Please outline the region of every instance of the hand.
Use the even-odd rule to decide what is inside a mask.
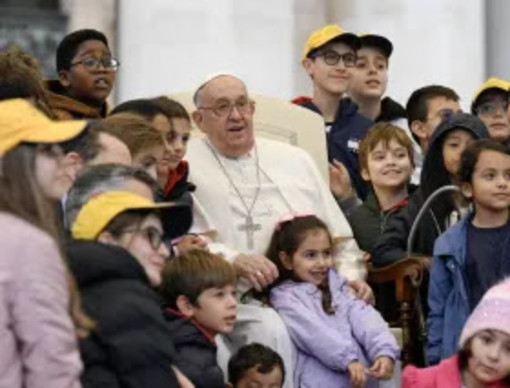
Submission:
[[[365,369],[364,365],[360,363],[357,361],[353,361],[347,366],[347,370],[350,378],[351,386],[356,388],[360,388],[364,386],[366,381]]]
[[[329,169],[330,189],[333,193],[335,197],[341,200],[344,200],[354,195],[354,191],[352,187],[350,177],[348,172],[344,165],[336,160],[333,160],[333,162],[329,164]]]
[[[195,385],[175,366],[171,366],[176,376],[180,388],[195,388]]]
[[[278,277],[278,270],[275,264],[264,256],[260,255],[245,255],[241,254],[232,262],[239,276],[246,278],[257,291],[261,291],[275,281]]]
[[[186,254],[189,250],[194,249],[203,249],[206,247],[206,243],[204,239],[197,235],[190,234],[183,237],[181,239],[177,244],[178,254],[182,255]]]
[[[368,284],[366,282],[357,280],[352,280],[354,281],[349,281],[348,283],[350,287],[353,291],[356,297],[363,300],[364,301],[369,304],[375,305],[375,298],[372,290]]]
[[[394,361],[390,358],[386,356],[379,356],[375,361],[371,368],[368,369],[368,373],[377,379],[387,380],[391,378],[393,374],[394,365]]]

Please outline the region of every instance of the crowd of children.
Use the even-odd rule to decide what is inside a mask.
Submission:
[[[287,387],[377,387],[384,381],[399,381],[401,350],[387,323],[396,313],[393,285],[374,287],[375,303],[366,284],[353,282],[335,261],[345,255],[326,220],[306,211],[290,211],[275,224],[265,253],[257,258],[267,269],[245,279],[257,290],[239,294],[250,261],[245,259],[243,271],[214,249],[217,236],[213,228],[201,234],[188,233],[195,217],[202,214],[189,173],[195,166],[185,160],[192,120],[200,123],[202,113],[191,114],[178,102],[163,96],[126,101],[111,109],[105,102],[113,87],[118,63],[102,33],[88,28],[66,35],[55,53],[58,79],[43,81],[35,59],[14,47],[0,52],[0,250],[0,387],[128,387],[276,388]],[[411,93],[405,107],[385,95],[393,44],[385,37],[373,34],[357,35],[330,24],[312,33],[304,45],[302,64],[313,85],[313,95],[297,97],[292,102],[323,116],[329,164],[331,194],[347,217],[357,244],[372,267],[385,267],[410,256],[420,257],[427,280],[421,287],[427,324],[426,358],[431,367],[407,366],[402,373],[402,387],[510,387],[510,107],[510,82],[491,77],[474,93],[470,113],[461,113],[457,92],[442,85],[427,85]],[[243,324],[241,308],[249,296],[281,317],[292,344],[292,358],[257,342],[235,348],[228,337]],[[243,233],[258,230],[251,216],[261,188],[268,187],[290,206],[269,175],[259,167],[259,149],[248,152],[256,161],[257,188],[248,203],[221,162],[213,144],[206,143],[247,213]],[[234,117],[237,124],[256,109],[251,99],[221,100],[210,106],[199,106],[205,82],[195,92],[196,107],[220,118]],[[242,124],[225,127],[229,143],[238,145]],[[219,360],[218,340],[232,352],[225,366]],[[218,183],[210,176],[210,188]],[[247,174],[242,166],[236,174]]]

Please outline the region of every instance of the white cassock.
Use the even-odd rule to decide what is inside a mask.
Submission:
[[[304,150],[284,143],[257,137],[256,146],[248,155],[237,158],[224,157],[216,150],[217,159],[205,138],[190,141],[187,153],[190,169],[190,181],[196,185],[194,217],[191,233],[202,233],[214,230],[216,234],[215,243],[208,245],[211,251],[222,254],[230,262],[239,254],[264,254],[278,220],[291,212],[313,213],[326,222],[334,238],[341,238],[335,260],[338,270],[349,279],[363,279],[365,274],[362,255],[354,239],[349,225],[334,199],[313,161]],[[233,335],[229,336],[231,350],[235,350],[244,344],[252,342],[260,342],[275,349],[284,359],[289,378],[284,387],[291,387],[293,348],[282,321],[272,309],[251,304],[238,307],[238,318]],[[260,190],[252,210],[253,223],[259,228],[252,233],[253,247],[249,247],[250,237],[246,230],[246,207],[251,207],[260,181]],[[240,286],[241,293],[248,288]],[[239,193],[243,197],[245,206],[239,197]],[[226,361],[220,359],[223,368]],[[257,158],[259,169],[257,178]],[[235,184],[237,192],[230,182]]]

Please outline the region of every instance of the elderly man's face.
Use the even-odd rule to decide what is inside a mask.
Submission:
[[[250,151],[254,144],[253,121],[254,103],[249,99],[245,85],[237,78],[230,76],[220,76],[204,86],[199,95],[197,111],[193,112],[193,119],[199,128],[203,131],[214,146],[225,156],[235,157],[244,155]]]

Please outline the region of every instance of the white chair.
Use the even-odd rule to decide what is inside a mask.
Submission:
[[[257,136],[268,138],[288,143],[299,147],[307,151],[315,162],[325,181],[329,184],[326,138],[324,130],[324,122],[321,116],[309,110],[298,106],[288,101],[276,98],[256,95],[250,97],[255,101],[256,107],[254,118],[254,127]],[[187,91],[172,94],[168,97],[179,101],[190,113],[196,109],[193,103],[192,98],[193,92]],[[204,136],[199,130],[192,131],[192,136]]]

